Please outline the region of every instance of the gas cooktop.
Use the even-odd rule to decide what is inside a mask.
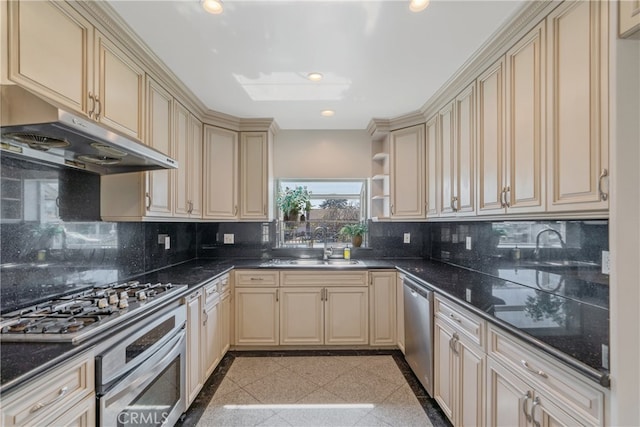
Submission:
[[[79,293],[58,298],[17,311],[5,314],[0,319],[0,341],[66,342],[77,343],[154,307],[169,299],[188,285],[176,285],[169,283],[143,284],[137,281],[90,289]]]

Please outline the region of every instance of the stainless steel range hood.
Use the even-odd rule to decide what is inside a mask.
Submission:
[[[63,110],[32,94],[19,86],[3,84],[0,88],[1,99],[0,114],[0,134],[2,155],[8,155],[23,158],[50,165],[70,167],[103,175],[162,169],[173,169],[178,167],[177,161],[135,139],[124,135],[80,115]]]

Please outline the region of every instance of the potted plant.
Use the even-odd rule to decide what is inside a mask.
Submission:
[[[306,212],[310,211],[311,207],[310,197],[311,193],[306,186],[298,186],[292,189],[287,186],[284,190],[280,189],[277,199],[277,203],[283,214],[283,219],[286,221],[297,221],[301,212]]]
[[[363,235],[367,232],[367,227],[366,223],[362,222],[361,223],[349,224],[342,227],[339,233],[341,235],[351,237],[353,246],[356,247],[360,247],[362,243],[363,239]]]

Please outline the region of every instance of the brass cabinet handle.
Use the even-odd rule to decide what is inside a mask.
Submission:
[[[203,321],[203,325],[206,325],[208,320],[208,315],[204,309],[202,312],[204,317]]]
[[[279,302],[279,289],[276,289],[276,302]]]
[[[532,398],[532,394],[531,391],[527,391],[525,395],[523,396],[524,398],[522,406],[522,410],[528,422],[531,422],[531,416],[528,412],[527,407],[528,400]]]
[[[463,323],[462,322],[461,318],[460,318],[456,316],[452,313],[450,313],[450,318],[459,323]]]
[[[95,96],[95,100],[98,107],[98,109],[95,114],[95,118],[96,120],[100,117],[102,108],[101,103],[101,102],[98,96]]]
[[[608,177],[608,171],[605,167],[601,172],[598,182],[598,189],[600,200],[605,201],[609,200],[608,199],[608,193],[605,193],[602,188],[602,182],[605,177]]]
[[[544,378],[548,378],[548,376],[544,371],[540,370],[536,370],[530,367],[527,361],[523,359],[521,361],[521,365],[530,372],[531,372]]]
[[[35,412],[58,401],[64,397],[67,393],[68,392],[68,388],[69,387],[65,386],[61,388],[60,389],[57,396],[51,400],[47,402],[41,403],[43,402],[39,402],[33,406],[30,410],[31,413]]]
[[[262,281],[265,279],[262,277],[251,277],[250,280],[253,281]]]
[[[238,212],[238,207],[237,204],[234,208],[234,212],[233,215],[236,216]]]
[[[152,202],[152,200],[150,194],[147,192],[145,195],[148,201],[146,207],[147,210],[150,210]]]
[[[510,204],[508,200],[508,194],[511,190],[510,191],[510,186],[506,186],[503,191],[503,195],[504,201],[503,207],[507,207],[506,208],[510,207]]]
[[[456,355],[459,354],[458,350],[457,349],[457,345],[456,345],[459,340],[459,337],[457,333],[454,333],[451,339],[450,340],[450,347],[451,349]]]
[[[535,407],[541,404],[539,397],[535,397],[534,401],[533,399],[533,404],[531,408],[531,420],[533,423],[535,427],[540,427],[540,423],[535,419]]]
[[[88,112],[88,116],[91,118],[93,118],[94,113],[96,104],[94,94],[93,96],[92,92],[89,92],[88,95],[92,103],[91,108]]]
[[[390,212],[393,216],[394,212],[394,206],[392,203],[390,206]]]
[[[451,198],[451,201],[450,206],[453,212],[457,212],[458,210],[458,208],[456,206],[458,200],[459,199],[455,196]]]

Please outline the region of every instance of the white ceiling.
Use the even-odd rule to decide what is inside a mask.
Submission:
[[[427,9],[418,13],[410,12],[405,0],[333,1],[303,0],[292,1],[264,0],[255,1],[225,0],[223,15],[212,15],[203,11],[198,0],[166,1],[162,0],[122,1],[109,0],[112,6],[157,55],[208,108],[242,118],[274,117],[281,129],[365,129],[371,118],[393,118],[419,109],[492,34],[522,5],[523,0],[484,1],[433,0]],[[325,79],[315,83],[306,79],[306,74],[313,71],[323,72]],[[335,109],[335,117],[321,117],[320,112],[326,109]]]

